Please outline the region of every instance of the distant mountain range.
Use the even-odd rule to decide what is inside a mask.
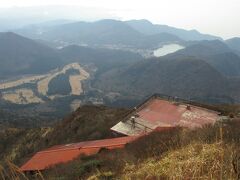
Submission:
[[[158,46],[160,43],[165,42],[181,41],[181,39],[175,35],[171,34],[167,32],[162,32],[154,34],[148,35],[142,33],[128,25],[128,23],[122,21],[112,20],[100,20],[102,21],[90,22],[83,22],[63,23],[62,25],[58,25],[49,27],[43,26],[41,25],[28,27],[14,31],[23,35],[31,38],[49,40],[47,41],[63,42],[69,44],[86,44],[91,46],[96,45],[116,45],[136,47],[142,48],[146,48]]]
[[[217,39],[221,40],[221,38],[216,36],[205,34],[203,34],[199,32],[196,30],[186,30],[173,27],[165,25],[153,24],[150,21],[146,20],[129,20],[131,21],[126,21],[127,24],[136,30],[144,34],[149,35],[153,35],[161,33],[167,33],[172,34],[186,41],[191,41],[198,40],[196,41],[203,40],[212,40]]]
[[[73,22],[63,21],[61,25],[60,21],[56,21],[56,23],[51,23],[39,24],[25,27],[21,29],[15,30],[15,32],[30,38],[46,40],[64,45],[75,44],[83,44],[91,46],[96,45],[101,46],[105,45],[110,45],[127,46],[139,48],[152,48],[160,45],[164,43],[175,42],[192,41],[207,40],[214,40],[216,39],[223,40],[219,37],[210,35],[202,34],[195,30],[187,31],[189,30],[180,29],[164,25],[156,25],[146,20],[141,20],[123,21],[107,19],[94,22]]]
[[[42,76],[30,83],[24,83],[20,86],[15,86],[11,88],[2,88],[0,92],[1,97],[0,106],[4,111],[11,113],[12,107],[16,109],[13,119],[17,121],[25,118],[27,125],[33,115],[45,123],[49,119],[53,119],[69,112],[76,100],[76,104],[97,103],[118,106],[130,106],[155,93],[161,93],[192,100],[210,103],[240,103],[240,42],[239,38],[230,39],[225,41],[218,37],[209,35],[205,35],[195,31],[189,31],[161,25],[155,25],[145,20],[122,21],[110,20],[104,20],[95,22],[79,22],[57,21],[30,26],[16,30],[21,35],[11,32],[0,33],[0,80],[6,83],[19,79],[35,75],[49,75],[52,70],[61,68],[73,63],[80,64],[90,76],[81,84],[83,92],[79,95],[73,95],[69,85],[69,74],[74,75],[75,71],[60,74],[52,79],[48,90],[51,96],[58,94],[55,99],[51,100],[39,93],[38,82]],[[31,102],[38,102],[32,105],[14,105],[2,97],[12,98],[13,95],[24,96],[23,93],[28,93],[28,97],[33,98]],[[154,50],[172,46],[170,45],[180,45],[182,49],[160,57],[154,57]],[[29,92],[43,101],[37,101]],[[22,112],[26,112],[24,118]],[[10,121],[6,116],[5,120]]]
[[[163,44],[176,42],[180,44],[189,45],[195,41],[210,40],[218,40],[223,41],[221,37],[201,33],[195,30],[186,30],[164,25],[154,24],[147,20],[137,20],[123,21],[108,19],[92,22],[77,21],[79,22],[67,20],[58,20],[26,26],[24,28],[12,30],[15,32],[29,38],[35,39],[48,45],[58,47],[72,45],[72,44],[102,47],[121,48],[129,48],[152,49],[162,46]],[[239,38],[235,38],[224,41],[228,46],[239,54]]]

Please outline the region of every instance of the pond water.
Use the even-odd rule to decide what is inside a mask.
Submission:
[[[164,56],[168,54],[173,53],[177,51],[185,48],[185,47],[178,44],[170,44],[166,45],[163,45],[162,47],[155,50],[154,50],[153,54],[155,55],[153,56],[159,57]]]

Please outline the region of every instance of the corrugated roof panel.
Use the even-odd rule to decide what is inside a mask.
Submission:
[[[81,153],[82,152],[78,149],[71,149],[73,150],[58,151],[54,151],[46,152],[48,151],[36,153],[28,162],[21,167],[21,170],[24,171],[42,170],[50,167],[57,164],[64,163],[65,163],[74,159],[75,158],[77,158]]]
[[[54,146],[43,151],[41,151],[37,153],[27,162],[20,168],[23,171],[28,171],[43,170],[48,168],[57,164],[65,163],[73,160],[81,155],[90,155],[98,153],[101,148],[112,149],[122,148],[128,143],[136,139],[138,137],[123,137],[119,138],[107,139],[101,140],[89,141],[77,143],[62,145]]]

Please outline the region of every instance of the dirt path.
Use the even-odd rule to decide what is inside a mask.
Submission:
[[[74,95],[78,95],[82,94],[83,91],[82,86],[82,82],[80,82],[89,78],[89,73],[86,72],[82,67],[78,65],[79,66],[75,66],[78,68],[80,74],[78,75],[72,75],[69,77],[69,81],[71,86],[72,91],[71,94]]]
[[[49,76],[38,82],[38,91],[39,93],[44,95],[47,96],[49,82],[57,76],[61,74],[64,74],[68,71],[66,70],[72,69],[79,70],[80,75],[76,75],[70,76],[70,78],[69,79],[72,90],[72,95],[79,95],[83,92],[82,91],[81,81],[86,79],[90,76],[89,75],[78,63],[74,63],[67,65],[61,70],[55,73],[54,73]]]
[[[29,83],[33,83],[45,77],[47,75],[39,75],[37,76],[33,76],[19,79],[19,80],[12,81],[4,83],[1,83],[0,85],[0,89],[4,89],[11,88],[19,86],[23,84]]]

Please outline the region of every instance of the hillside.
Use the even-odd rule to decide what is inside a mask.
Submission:
[[[224,42],[229,46],[229,47],[235,51],[240,55],[240,38],[236,38],[238,37],[230,39],[229,39]]]
[[[229,77],[238,77],[240,74],[240,57],[233,50],[228,47],[225,43],[218,40],[213,40],[215,41],[202,41],[196,42],[193,44],[173,54],[169,55],[169,56],[173,57],[184,56],[193,56],[201,59],[208,63],[222,74]]]
[[[173,27],[165,25],[153,24],[150,21],[146,20],[142,19],[144,20],[134,20],[126,21],[126,23],[136,30],[144,34],[150,35],[162,33],[169,33],[174,35],[184,40],[188,41],[192,41],[197,40],[197,41],[202,40],[207,40],[222,39],[219,37],[211,35],[203,34],[195,30],[186,30]]]
[[[45,73],[50,70],[54,69],[62,64],[61,59],[57,52],[52,49],[42,45],[34,41],[10,32],[0,33],[0,79],[2,79],[10,76],[14,76],[28,74],[34,74]]]
[[[73,113],[57,123],[53,127],[43,128],[30,128],[26,129],[22,128],[7,128],[2,132],[0,132],[0,142],[1,151],[0,155],[1,163],[4,158],[7,158],[13,162],[22,164],[26,157],[26,156],[30,156],[35,152],[50,146],[58,144],[63,144],[82,141],[87,140],[100,139],[110,137],[112,137],[112,135],[109,130],[109,129],[123,118],[129,110],[125,109],[121,109],[113,108],[102,106],[83,106]]]
[[[139,61],[143,59],[144,58],[140,55],[136,53],[131,52],[122,50],[118,50],[102,48],[93,48],[74,45],[71,45],[66,47],[59,50],[59,54],[65,59],[65,62],[78,62],[82,64],[94,64],[97,69],[98,74],[114,68],[119,67],[125,66]]]
[[[231,77],[240,77],[240,56],[232,52],[225,52],[227,53],[223,53],[210,56],[207,58],[205,58],[205,61],[212,65],[214,67],[220,72],[226,76]]]
[[[130,97],[141,98],[148,96],[154,93],[161,93],[199,101],[217,103],[231,103],[240,99],[233,99],[232,93],[237,93],[238,86],[234,89],[230,88],[231,81],[226,78],[210,65],[204,61],[193,57],[180,57],[178,58],[165,57],[161,58],[157,58],[145,60],[128,67],[119,71],[109,71],[99,77],[97,82],[95,81],[94,87],[101,89],[106,93],[113,92],[118,92]]]
[[[229,52],[232,52],[232,50],[223,42],[219,40],[205,40],[203,41],[196,41],[192,42],[192,44],[186,47],[186,48],[179,51],[175,54],[182,54],[192,56],[204,57],[217,54]]]
[[[103,151],[93,156],[87,157],[83,156],[69,163],[59,165],[54,168],[37,175],[46,178],[76,179],[99,178],[139,179],[154,178],[174,178],[181,177],[202,178],[213,177],[217,179],[221,176],[228,179],[235,179],[239,171],[238,153],[239,141],[239,120],[236,115],[239,114],[239,107],[229,106],[224,107],[218,107],[226,114],[230,114],[236,118],[228,119],[222,127],[222,123],[211,126],[207,126],[201,129],[189,130],[178,128],[161,132],[156,131],[146,136],[140,138],[136,141],[127,145],[126,149],[110,151]],[[29,158],[35,152],[53,145],[77,142],[86,140],[106,138],[112,136],[109,132],[109,128],[125,116],[128,110],[112,108],[100,106],[85,106],[80,108],[70,116],[65,118],[62,122],[57,123],[54,127],[37,129],[9,129],[0,133],[0,145],[3,150],[0,155],[1,159],[7,158],[19,166]],[[15,177],[24,175],[19,174],[10,162],[6,164],[1,160],[2,166],[11,168],[12,172],[0,170],[0,174],[11,176],[16,171]],[[29,174],[28,179],[34,178]]]

